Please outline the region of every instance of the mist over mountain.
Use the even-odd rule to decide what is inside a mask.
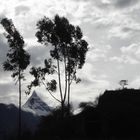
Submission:
[[[52,110],[52,107],[48,106],[37,94],[35,90],[30,97],[22,107],[24,111],[25,110],[33,113],[36,115],[41,116],[45,116],[50,114]]]

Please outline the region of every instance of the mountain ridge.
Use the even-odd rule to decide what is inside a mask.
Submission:
[[[33,91],[32,95],[31,95],[24,105],[22,106],[23,110],[26,110],[35,114],[39,116],[46,116],[50,114],[52,110],[52,108],[48,105],[37,95],[36,91]]]

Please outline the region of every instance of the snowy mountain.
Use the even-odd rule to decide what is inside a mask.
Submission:
[[[24,105],[22,106],[23,110],[25,110],[33,113],[39,116],[45,116],[51,113],[51,109],[53,108],[50,107],[43,101],[42,100],[37,94],[35,91],[34,91],[30,97]]]

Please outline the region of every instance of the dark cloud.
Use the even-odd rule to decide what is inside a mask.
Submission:
[[[115,6],[119,8],[123,8],[131,6],[137,3],[139,1],[137,0],[115,0],[114,3]]]
[[[3,34],[0,34],[0,66],[1,64],[6,58],[6,54],[8,50],[8,44],[7,44]]]
[[[17,90],[15,85],[14,82],[12,83],[1,83],[0,86],[0,96],[1,96],[4,95],[2,96],[8,95],[12,93],[16,93]]]
[[[1,79],[6,76],[4,76],[4,70],[3,72],[2,65],[3,63],[6,59],[6,54],[8,50],[8,44],[4,41],[6,41],[3,35],[1,33],[0,36],[0,75]]]
[[[140,30],[140,29],[135,29],[135,27],[133,28],[129,27],[125,27],[121,29],[123,30],[121,31],[126,32],[139,32]]]
[[[93,0],[86,0],[92,2],[93,4],[100,8],[107,9],[105,8],[109,9],[113,7],[118,8],[126,8],[134,5],[138,3],[140,1],[136,0],[111,0],[108,2],[104,2],[101,0],[97,0],[91,1]],[[79,1],[84,1],[82,0],[76,0]]]
[[[27,6],[20,5],[22,6],[17,6],[15,9],[15,14],[16,16],[21,14],[25,14],[30,11],[30,8]]]
[[[82,82],[81,80],[81,84],[88,86],[94,83],[92,82],[94,81],[89,80],[91,79],[85,78],[81,78]]]
[[[2,69],[2,64],[6,59],[6,54],[8,50],[8,43],[7,45],[6,40],[3,34],[0,34],[0,79],[1,77],[0,82],[0,96],[2,102],[2,98],[1,98],[2,96],[6,96],[13,92],[16,92],[15,88],[14,83],[10,83],[10,82],[8,83],[6,83],[2,80],[5,79],[6,77],[10,77],[10,73],[8,72],[4,72],[3,67]]]
[[[36,47],[32,47],[28,49],[28,51],[31,56],[31,65],[36,66],[41,66],[39,65],[43,64],[44,60],[45,59],[49,57],[50,55],[49,56],[50,52],[50,47],[48,46],[49,47],[38,46],[34,46]]]

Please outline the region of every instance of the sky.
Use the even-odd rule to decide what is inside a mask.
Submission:
[[[60,16],[64,16],[69,20],[71,24],[80,26],[83,32],[84,39],[88,42],[89,46],[89,50],[86,57],[86,61],[84,67],[77,73],[83,81],[77,85],[73,84],[72,91],[71,100],[75,103],[86,101],[93,100],[101,94],[108,89],[116,89],[120,88],[119,81],[122,80],[128,80],[128,88],[140,88],[140,17],[140,0],[0,0],[0,18],[6,17],[12,20],[15,26],[22,36],[23,36],[26,43],[25,48],[31,55],[31,66],[38,66],[42,65],[43,61],[48,55],[48,49],[44,46],[38,43],[35,35],[36,31],[36,24],[39,20],[45,16],[52,19],[54,15],[59,14]],[[18,91],[17,86],[13,80],[10,76],[10,72],[4,72],[2,68],[2,64],[6,58],[6,54],[8,49],[8,45],[6,40],[3,34],[4,30],[2,26],[0,26],[0,102],[7,103],[11,103],[18,104]],[[40,97],[49,103],[53,103],[53,100],[43,87],[35,89],[39,94]],[[23,83],[22,104],[30,97],[24,94],[25,88],[31,78],[27,73],[27,80]],[[57,95],[57,93],[53,93]]]

